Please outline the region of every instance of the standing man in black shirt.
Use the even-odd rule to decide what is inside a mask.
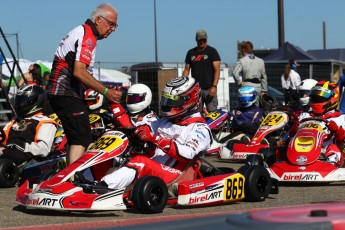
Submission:
[[[183,76],[189,76],[189,74],[191,69],[191,76],[196,79],[197,82],[199,82],[201,88],[202,104],[201,109],[205,104],[208,112],[215,111],[218,105],[217,94],[217,87],[220,76],[220,64],[221,60],[217,50],[207,44],[207,31],[201,29],[196,32],[196,38],[197,46],[193,48],[188,51],[185,60],[185,68],[183,72]]]

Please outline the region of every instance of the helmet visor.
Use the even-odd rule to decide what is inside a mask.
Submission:
[[[15,98],[15,107],[22,107],[29,103],[30,99],[31,100],[33,99],[29,97],[25,94],[20,94],[22,95],[16,95]]]
[[[146,93],[139,94],[135,93],[131,94],[127,94],[126,101],[127,104],[134,104],[144,101],[146,96]]]
[[[328,89],[318,86],[314,86],[310,94],[312,103],[313,102],[324,102],[330,99],[332,95],[332,91]]]
[[[182,106],[188,101],[188,97],[184,96],[176,96],[168,94],[163,92],[162,94],[161,101],[161,106],[164,107],[162,106],[174,107],[178,107]]]
[[[255,100],[256,99],[255,95],[251,94],[241,94],[239,97],[239,102],[242,103],[251,102]]]

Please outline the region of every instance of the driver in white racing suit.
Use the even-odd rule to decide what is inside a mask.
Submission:
[[[166,183],[170,183],[179,176],[193,158],[199,153],[208,149],[212,141],[210,131],[204,120],[198,110],[201,105],[200,96],[200,87],[193,77],[178,77],[167,82],[162,93],[161,104],[161,114],[164,117],[151,123],[151,127],[148,125],[142,125],[137,128],[135,135],[144,142],[150,142],[157,146],[155,154],[152,158],[143,155],[139,155],[133,158],[124,166],[118,170],[103,177],[101,183],[113,189],[118,189],[127,187],[137,179],[147,175],[160,177]]]

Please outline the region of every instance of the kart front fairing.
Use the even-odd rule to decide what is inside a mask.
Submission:
[[[300,124],[299,129],[295,136],[289,141],[285,159],[278,161],[270,166],[268,169],[272,177],[282,182],[326,182],[345,181],[345,170],[343,167],[339,167],[332,163],[327,161],[324,155],[325,148],[323,147],[327,138],[330,133],[326,126],[324,121],[316,120],[308,120]],[[337,146],[333,144],[334,145],[327,145],[328,151],[340,151]]]
[[[242,143],[240,142],[234,143],[228,154],[219,154],[221,159],[245,160],[248,155],[254,154],[258,154],[260,149],[269,148],[270,144],[266,138],[269,134],[275,131],[282,129],[287,123],[289,118],[286,113],[279,111],[275,111],[269,113],[262,122],[260,126],[255,134],[248,143]]]
[[[128,144],[128,138],[122,132],[116,131],[108,131],[99,139],[91,147],[82,157],[53,176],[53,177],[38,184],[30,185],[27,180],[18,190],[16,198],[16,202],[27,207],[55,209],[76,210],[120,210],[127,209],[123,203],[123,197],[124,189],[116,190],[111,190],[101,193],[84,191],[85,187],[80,186],[70,180],[73,175],[93,166],[109,160],[112,160],[126,151]]]

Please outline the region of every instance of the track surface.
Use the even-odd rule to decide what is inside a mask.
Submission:
[[[11,228],[22,229],[24,225],[26,229],[47,229],[49,224],[49,230],[57,229],[90,228],[100,227],[119,226],[130,224],[146,223],[152,221],[161,221],[200,216],[204,216],[217,215],[229,213],[253,211],[269,208],[287,206],[311,204],[323,202],[330,202],[345,201],[344,183],[336,183],[324,185],[320,184],[305,185],[299,184],[280,185],[279,190],[279,194],[272,194],[263,202],[252,203],[242,202],[217,206],[193,208],[181,208],[169,206],[164,209],[163,213],[152,215],[146,215],[138,213],[134,210],[103,212],[62,212],[46,210],[27,209],[17,205],[14,201],[17,188],[4,189],[0,189],[0,228]],[[238,163],[220,162],[214,157],[207,157],[208,160],[220,166],[232,167],[236,169],[242,165]]]

